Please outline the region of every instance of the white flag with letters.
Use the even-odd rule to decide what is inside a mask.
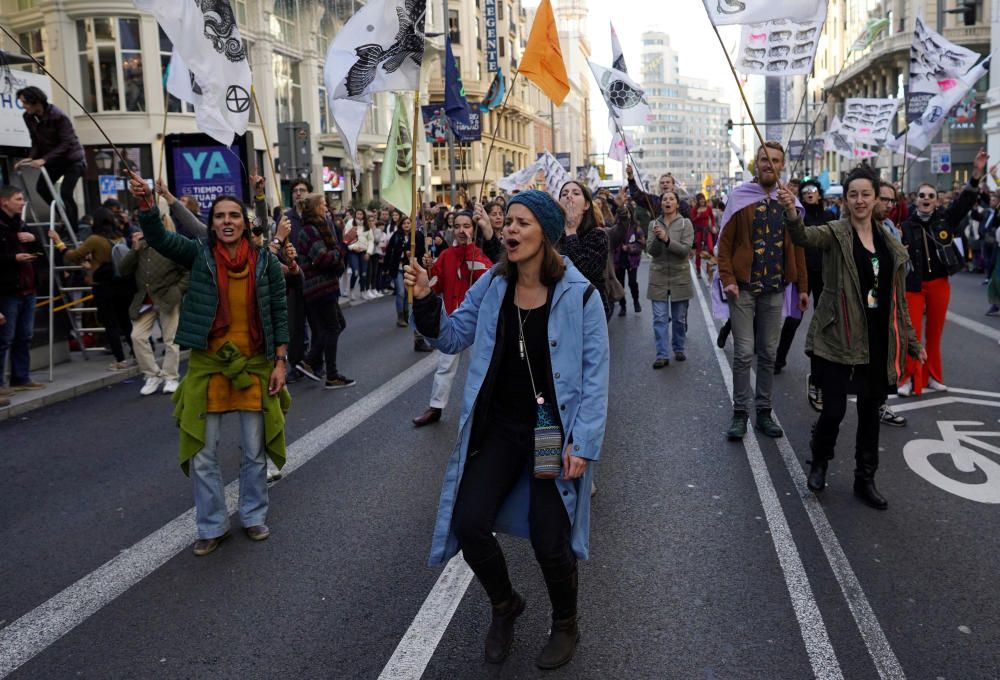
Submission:
[[[174,45],[168,89],[172,94],[193,104],[199,130],[228,146],[232,144],[234,136],[244,134],[248,126],[251,103],[251,75],[246,46],[241,36],[229,0],[210,0],[165,2],[153,0],[134,0],[136,7],[154,15],[163,31]],[[175,89],[169,89],[172,80]]]
[[[813,15],[801,20],[780,20],[743,26],[736,62],[736,70],[742,73],[770,76],[783,76],[806,75],[811,73],[827,10],[827,0],[820,0]]]

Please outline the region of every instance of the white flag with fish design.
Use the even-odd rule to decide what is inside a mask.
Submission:
[[[619,126],[639,126],[646,125],[653,119],[650,107],[645,97],[644,90],[625,73],[613,68],[607,68],[596,64],[592,62],[588,62],[598,84],[600,90],[608,107],[611,118]]]
[[[821,0],[815,10],[815,14],[801,21],[781,20],[743,26],[735,66],[740,73],[780,77],[784,76],[805,75],[811,73],[827,10],[827,0]]]
[[[805,21],[816,15],[818,6],[823,0],[737,0],[704,0],[704,5],[714,26],[757,24],[772,21],[788,20],[797,21]]]
[[[335,86],[329,90],[333,99],[354,99],[362,101],[372,92],[417,90],[425,42],[424,26],[426,13],[426,0],[371,0],[349,19],[333,39],[327,53],[323,76],[328,80],[327,71],[337,74]]]
[[[251,75],[246,46],[239,31],[230,0],[186,0],[182,2],[166,2],[151,0],[133,0],[138,9],[152,14],[175,48],[171,68],[174,86],[171,92],[194,105],[197,126],[201,131],[228,146],[232,144],[235,136],[244,134],[248,126],[251,103]]]

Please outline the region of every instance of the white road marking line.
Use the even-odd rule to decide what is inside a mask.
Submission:
[[[473,578],[473,574],[460,552],[448,562],[415,618],[377,680],[419,680],[423,674]]]
[[[750,429],[743,441],[751,469],[793,608],[815,677],[819,679],[842,679],[843,675],[834,651],[823,619],[813,593],[802,561],[765,463],[755,432]],[[733,393],[733,374],[725,353],[715,345],[715,337],[710,337],[710,346],[714,349],[729,395]],[[701,285],[694,286],[703,312],[709,335],[713,336],[715,325]]]
[[[1000,341],[1000,330],[948,310],[946,317],[947,320],[952,322],[969,330],[994,340]]]
[[[192,508],[138,542],[0,631],[0,678],[6,677],[168,561],[191,544],[195,512]],[[306,463],[435,370],[438,358],[433,354],[423,359],[291,444],[287,449],[288,457],[283,473],[287,475]],[[226,486],[227,509],[230,514],[236,512],[239,489],[238,478]]]
[[[785,436],[776,440],[777,446],[829,563],[881,679],[904,679],[905,675],[897,658],[892,649],[819,501],[806,485],[806,478],[794,450]],[[732,372],[723,350],[716,348],[716,355],[720,362],[728,387],[732,389]],[[711,335],[715,327],[700,287],[696,286],[699,298]],[[779,417],[772,411],[772,417],[780,425]]]

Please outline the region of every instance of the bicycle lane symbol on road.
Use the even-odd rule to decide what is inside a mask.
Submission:
[[[990,441],[1000,439],[1000,431],[988,431],[984,422],[968,420],[939,420],[936,424],[941,434],[941,439],[918,439],[907,442],[903,449],[904,460],[914,473],[940,489],[965,499],[986,504],[1000,504],[1000,447]],[[947,395],[910,403],[896,402],[893,407],[894,411],[899,412],[957,404],[987,406],[1000,409],[1000,393],[960,389],[951,389]]]

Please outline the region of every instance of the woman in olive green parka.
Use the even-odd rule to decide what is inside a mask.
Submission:
[[[889,391],[896,387],[906,353],[925,362],[926,356],[910,322],[905,293],[908,252],[874,216],[881,181],[869,167],[861,165],[850,173],[844,184],[848,218],[806,228],[795,206],[795,195],[785,187],[779,188],[779,200],[786,209],[785,225],[795,245],[816,248],[822,252],[823,289],[815,309],[806,342],[806,353],[813,358],[817,384],[823,391],[823,407],[811,440],[812,461],[807,484],[813,492],[823,491],[828,461],[833,458],[839,428],[845,414],[848,394],[856,394],[858,416],[854,494],[875,509],[886,509],[888,504],[875,486],[874,477],[879,461],[879,408]]]

